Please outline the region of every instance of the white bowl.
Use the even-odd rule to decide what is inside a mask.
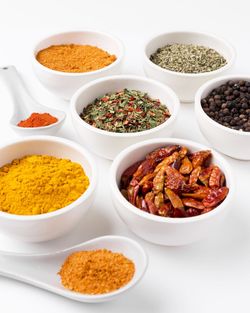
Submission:
[[[173,144],[177,144],[185,146],[191,151],[206,150],[208,148],[198,143],[183,139],[169,138],[160,138],[142,142],[134,145],[124,150],[117,156],[112,165],[110,175],[110,186],[114,205],[119,215],[124,222],[130,229],[134,233],[145,240],[157,244],[169,246],[186,245],[201,239],[210,233],[214,233],[220,223],[224,218],[230,208],[235,188],[230,166],[225,159],[216,152],[212,150],[212,162],[218,165],[225,174],[227,185],[229,188],[229,192],[226,198],[220,205],[210,212],[198,216],[183,218],[170,218],[162,217],[150,214],[139,209],[134,206],[124,198],[119,189],[120,179],[123,172],[131,165],[137,161],[145,158],[146,154],[158,148]]]
[[[32,58],[33,68],[39,80],[47,89],[61,98],[69,100],[76,90],[84,84],[98,78],[119,73],[121,69],[124,50],[122,43],[114,37],[106,33],[94,31],[71,31],[52,35],[40,41],[34,48]],[[89,72],[79,73],[70,73],[57,71],[47,68],[37,61],[36,56],[39,51],[53,45],[59,45],[61,44],[76,44],[96,46],[112,54],[116,55],[117,59],[111,64],[101,69]]]
[[[39,242],[54,239],[68,233],[80,220],[87,212],[94,199],[94,193],[96,192],[97,174],[95,165],[92,160],[91,156],[82,148],[78,145],[68,140],[62,138],[47,136],[33,136],[20,140],[14,141],[0,148],[0,166],[11,162],[13,159],[20,158],[26,155],[35,154],[45,154],[61,158],[66,158],[81,164],[90,180],[90,185],[83,195],[66,207],[53,212],[37,215],[19,215],[11,214],[0,211],[0,231],[9,236],[28,242]]]
[[[250,81],[250,76],[238,75],[231,75],[229,76],[224,76],[210,81],[200,87],[196,94],[195,99],[195,111],[196,117],[199,127],[201,131],[204,136],[213,147],[217,150],[229,156],[237,159],[246,160],[250,160],[250,132],[245,132],[231,129],[220,124],[216,122],[207,115],[203,109],[201,105],[201,100],[209,94],[213,89],[218,87],[226,82],[230,80],[243,80]]]
[[[163,84],[153,80],[138,76],[124,75],[112,76],[100,79],[86,85],[79,89],[71,99],[71,114],[74,127],[78,135],[79,141],[93,152],[100,156],[109,159],[113,159],[121,151],[128,146],[137,142],[147,139],[166,136],[167,137],[171,136],[174,130],[179,109],[179,100],[172,90]],[[124,89],[125,88],[139,90],[148,93],[150,97],[160,100],[162,104],[166,104],[170,112],[171,116],[167,121],[156,127],[145,131],[133,133],[118,133],[105,131],[94,127],[82,120],[79,115],[86,106],[92,102],[98,97],[100,97],[107,93],[114,92]]]
[[[204,33],[183,31],[179,31],[177,32],[167,32],[154,37],[146,43],[143,58],[143,62],[145,74],[149,77],[160,81],[170,86],[176,93],[182,102],[192,102],[194,99],[195,93],[200,86],[207,81],[223,73],[223,74],[231,68],[235,59],[235,52],[232,46],[224,40],[216,36]],[[203,73],[194,74],[188,73],[180,73],[161,68],[161,67],[155,64],[150,60],[150,56],[159,48],[169,44],[173,44],[173,43],[201,45],[212,48],[224,56],[227,61],[226,65],[214,71]]]

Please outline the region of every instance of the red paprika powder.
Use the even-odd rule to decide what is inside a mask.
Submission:
[[[57,122],[58,120],[57,118],[53,116],[48,113],[32,113],[26,120],[20,121],[17,125],[17,126],[22,127],[41,127],[50,125]]]

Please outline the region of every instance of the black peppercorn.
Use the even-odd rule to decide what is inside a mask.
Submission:
[[[201,100],[201,105],[205,113],[211,118],[215,121],[227,127],[237,130],[248,132],[250,132],[250,81],[241,80],[237,81],[231,80],[212,90],[209,95]]]

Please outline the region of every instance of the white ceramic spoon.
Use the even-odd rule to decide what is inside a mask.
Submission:
[[[26,89],[24,84],[15,67],[13,66],[8,66],[0,68],[0,78],[2,78],[6,84],[9,90],[12,100],[14,108],[13,109],[13,114],[10,120],[10,125],[14,131],[21,135],[54,135],[61,127],[66,115],[63,111],[54,109],[43,105],[35,101],[31,96]],[[58,120],[57,122],[48,126],[27,128],[17,126],[18,122],[27,119],[33,112],[40,113],[49,113],[57,118]]]
[[[0,275],[27,283],[46,290],[71,299],[82,302],[90,302],[92,303],[108,301],[113,299],[132,288],[141,279],[145,272],[147,267],[147,256],[141,246],[133,240],[125,237],[117,236],[104,236],[86,242],[64,250],[46,254],[24,254],[0,251]],[[121,253],[133,261],[136,269],[134,276],[130,282],[125,286],[113,292],[99,295],[88,295],[82,294],[65,289],[60,282],[60,276],[57,274],[67,256],[76,251],[85,250],[94,250],[96,249],[107,249],[112,251]]]

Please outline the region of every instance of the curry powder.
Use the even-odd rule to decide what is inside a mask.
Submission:
[[[80,73],[98,70],[109,65],[115,61],[117,56],[111,55],[107,52],[97,47],[88,45],[64,44],[62,45],[53,45],[49,47],[38,52],[36,58],[38,62],[50,69],[65,72]]]
[[[70,290],[86,294],[102,294],[114,291],[124,286],[133,278],[135,271],[135,266],[133,262],[120,253],[117,253],[104,249],[99,250],[81,251],[75,252],[68,256],[61,268],[58,274],[61,276],[61,281],[64,287]]]

